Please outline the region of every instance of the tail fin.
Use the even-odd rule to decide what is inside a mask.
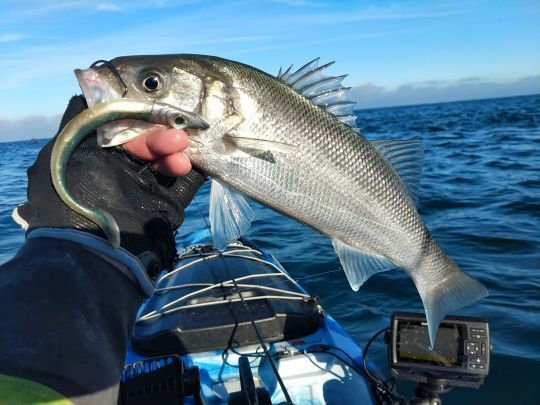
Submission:
[[[420,283],[416,285],[424,305],[427,321],[431,348],[433,348],[435,343],[435,339],[439,325],[446,315],[470,304],[488,295],[487,289],[480,283],[460,270],[452,272],[442,283],[434,285],[428,285]]]

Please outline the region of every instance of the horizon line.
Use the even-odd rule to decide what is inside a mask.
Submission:
[[[521,97],[540,96],[540,91],[535,93],[530,93],[507,96],[484,97],[474,98],[470,98],[453,100],[443,101],[425,102],[406,104],[400,104],[384,106],[373,107],[369,107],[353,108],[353,111],[361,111],[378,109],[397,108],[404,107],[421,106],[428,105],[447,104],[464,102],[475,101],[484,101],[499,99],[514,98]]]
[[[490,97],[475,98],[455,100],[445,101],[439,101],[426,103],[408,104],[403,104],[386,106],[372,107],[365,107],[357,109],[353,109],[353,112],[357,112],[371,110],[390,109],[394,108],[409,107],[417,107],[433,105],[444,104],[448,104],[466,102],[472,102],[483,101],[512,98],[525,97],[540,96],[539,92],[535,93],[515,95],[510,96]],[[12,140],[8,140],[4,141],[0,139],[0,143],[30,142],[36,141],[47,140],[52,139],[55,135],[51,136],[43,137],[31,137],[26,139]],[[53,117],[48,117],[49,119]]]

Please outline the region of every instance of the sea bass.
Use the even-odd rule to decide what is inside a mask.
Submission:
[[[430,339],[433,346],[438,326],[445,315],[487,295],[486,288],[463,272],[440,248],[414,208],[421,166],[422,148],[417,141],[366,141],[355,127],[356,118],[352,111],[354,103],[347,99],[347,89],[341,83],[344,76],[325,76],[325,70],[330,64],[319,66],[317,59],[294,71],[290,68],[275,77],[248,65],[216,57],[198,55],[120,56],[100,66],[75,71],[81,87],[90,106],[120,98],[159,101],[202,117],[208,125],[207,129],[188,129],[190,145],[186,152],[194,167],[212,176],[210,218],[214,244],[224,246],[246,231],[253,216],[246,196],[299,221],[330,237],[351,287],[356,291],[372,274],[398,267],[403,268],[414,281],[423,302],[428,322]],[[101,126],[98,137],[102,146],[118,145],[136,136],[153,124],[129,120]]]

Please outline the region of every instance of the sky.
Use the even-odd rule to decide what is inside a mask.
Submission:
[[[87,67],[94,61],[124,55],[190,53],[215,55],[247,63],[275,75],[281,66],[293,64],[298,67],[318,56],[322,62],[337,61],[328,73],[349,75],[342,83],[353,88],[350,93],[358,109],[540,93],[540,1],[463,1],[457,0],[421,1],[241,0],[202,1],[186,0],[0,0],[0,141],[48,137],[53,135],[70,96],[81,93],[72,70]]]

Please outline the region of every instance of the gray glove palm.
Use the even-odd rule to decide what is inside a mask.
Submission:
[[[197,171],[193,170],[185,176],[176,178],[163,176],[153,170],[148,162],[141,161],[119,148],[104,149],[99,147],[94,132],[81,143],[68,162],[67,171],[67,187],[77,199],[87,207],[104,209],[111,213],[117,221],[121,232],[121,246],[135,255],[150,251],[160,260],[154,268],[171,267],[176,253],[174,234],[184,219],[184,210],[193,198],[197,190],[204,181],[204,176]],[[104,237],[103,233],[94,223],[72,211],[61,201],[52,185],[49,168],[51,152],[56,136],[40,152],[35,162],[28,170],[28,202],[18,207],[18,216],[28,224],[28,231],[39,228],[73,228]],[[76,96],[71,99],[61,122],[60,130],[77,114],[87,107],[83,96]],[[148,274],[152,277],[156,274]]]

